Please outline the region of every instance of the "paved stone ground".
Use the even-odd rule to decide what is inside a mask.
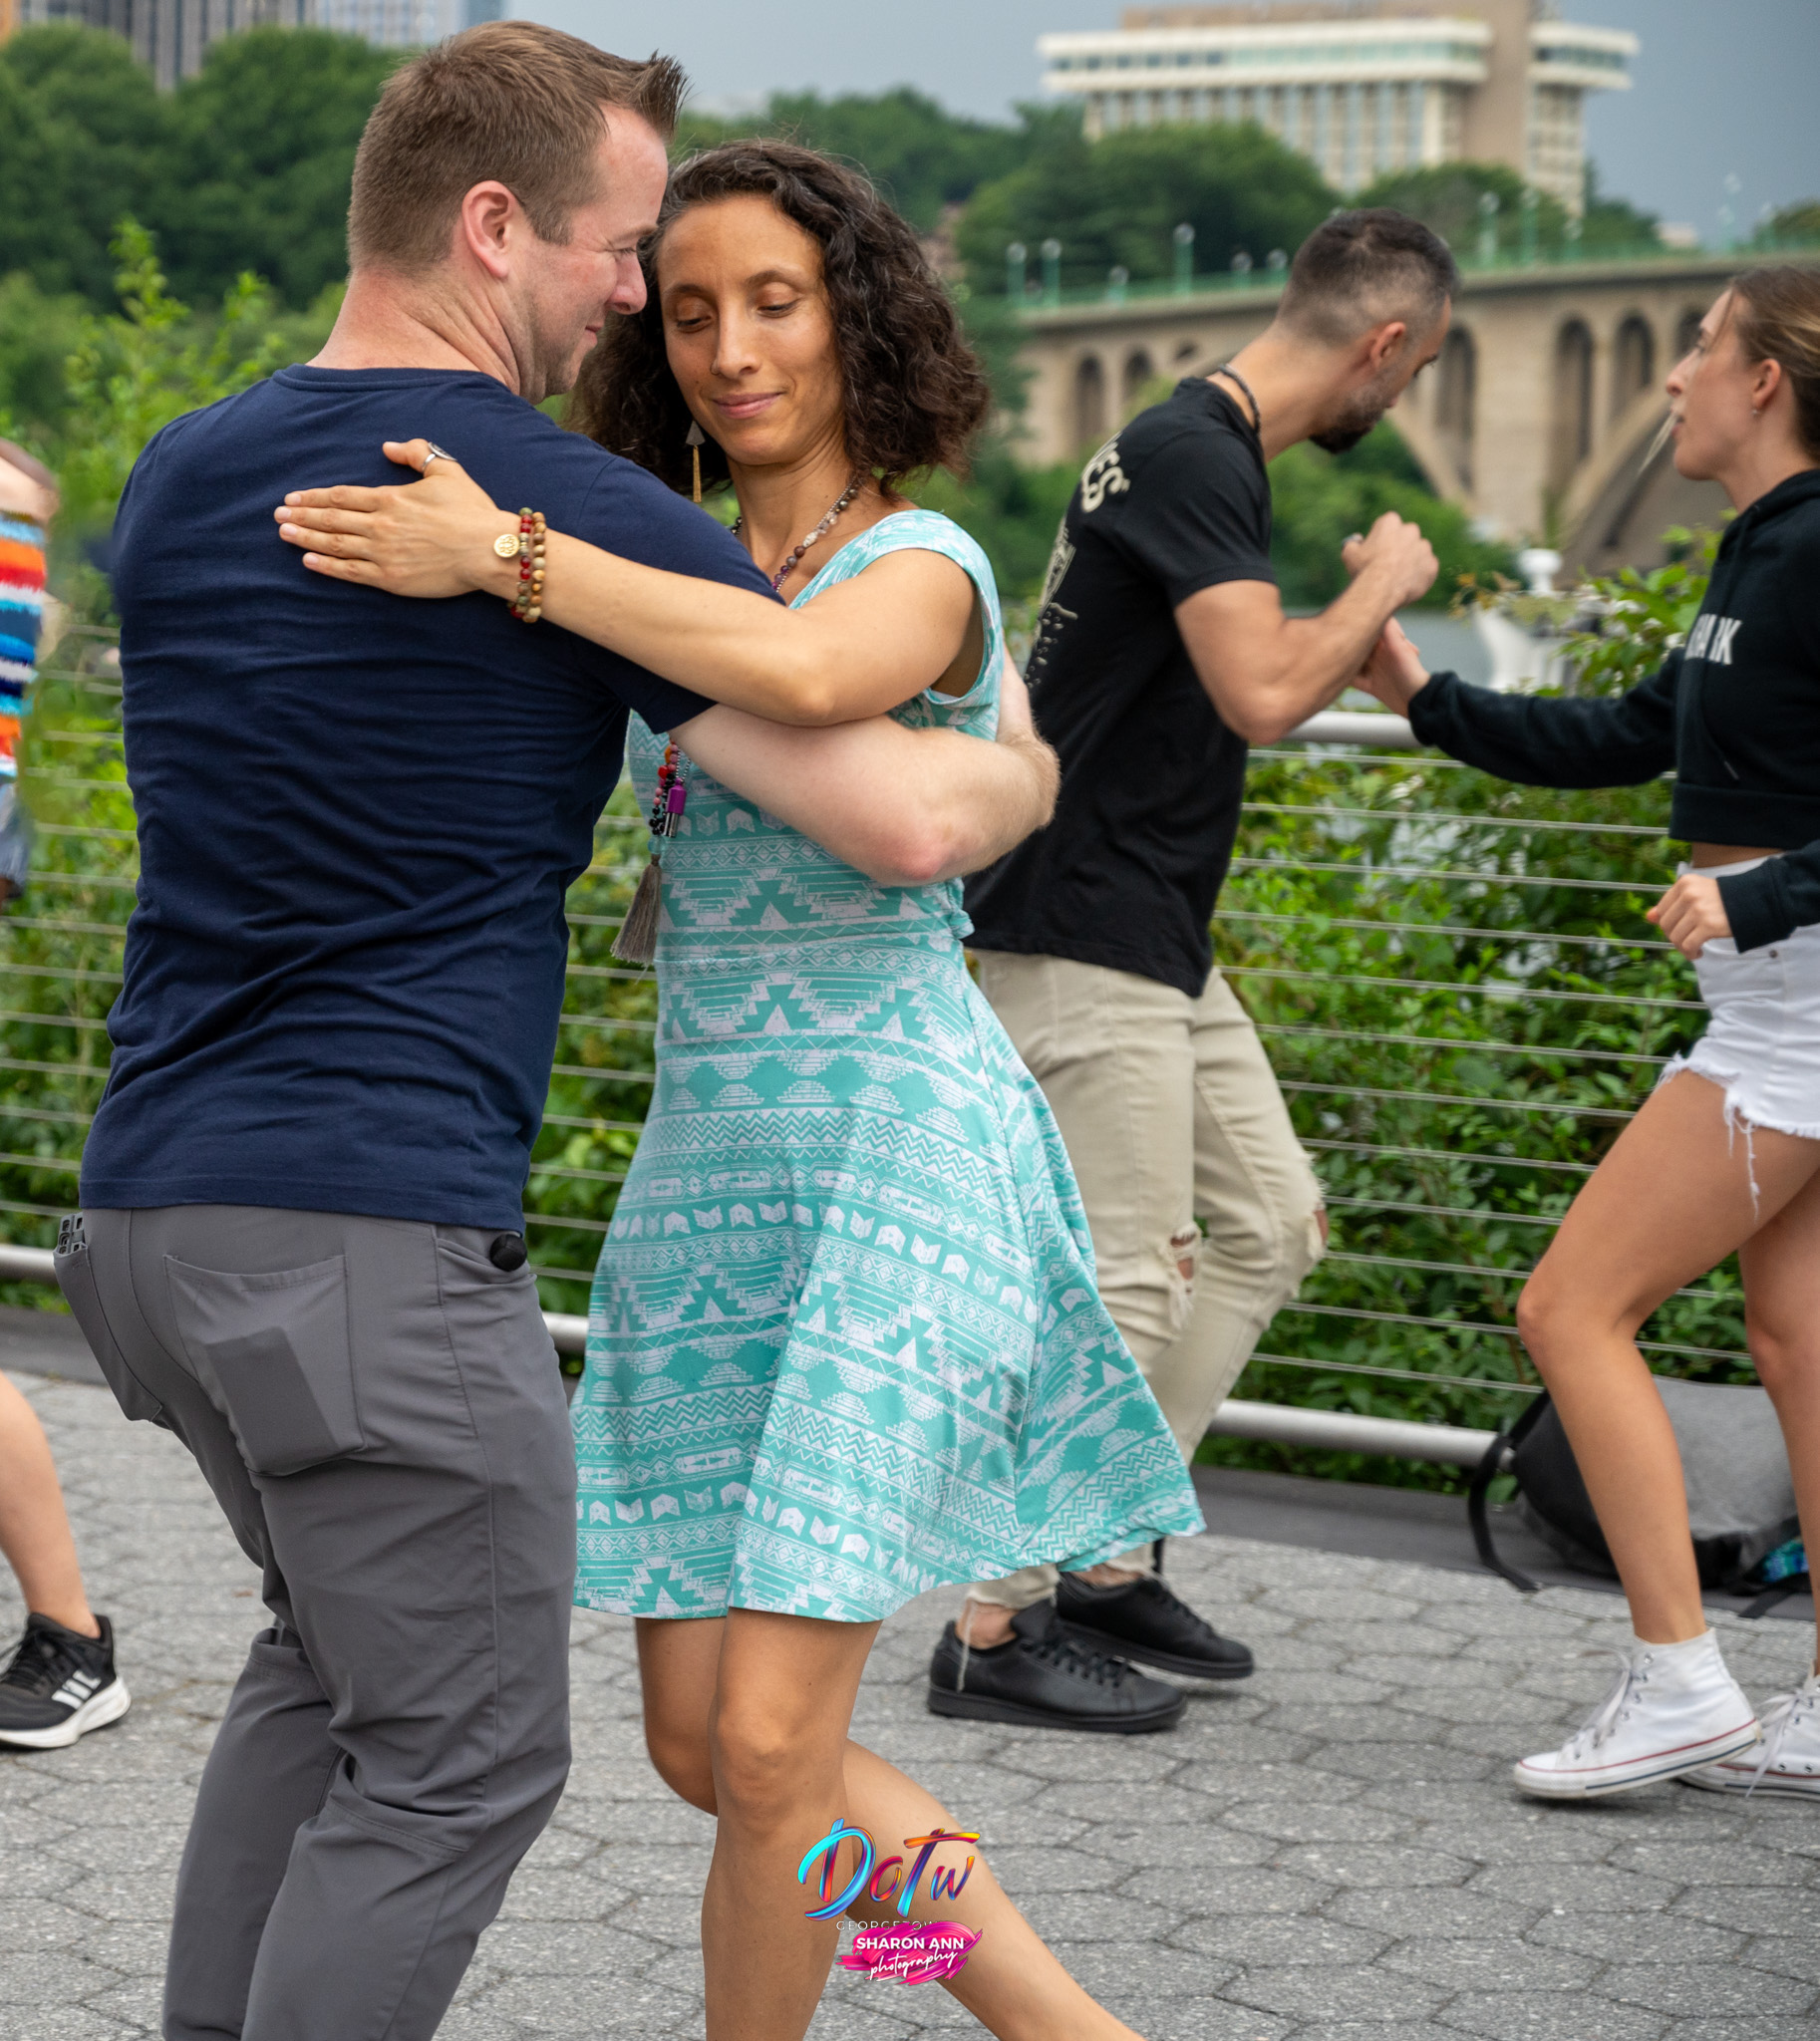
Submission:
[[[1171,1548],[1182,1586],[1257,1647],[1264,1669],[1242,1688],[1199,1691],[1173,1734],[1119,1741],[941,1723],[922,1708],[922,1674],[944,1597],[913,1605],[885,1627],[863,1691],[858,1731],[983,1829],[998,1874],[1083,1982],[1149,2041],[1437,2041],[1462,2035],[1590,2041],[1815,2041],[1820,2000],[1820,1808],[1772,1801],[1741,1805],[1669,1786],[1578,1809],[1535,1807],[1508,1786],[1507,1761],[1571,1726],[1605,1689],[1608,1660],[1577,1655],[1626,1633],[1615,1597],[1555,1589],[1529,1604],[1490,1579],[1212,1537]],[[136,1708],[67,1753],[0,1756],[0,2030],[28,2041],[115,2041],[155,2028],[164,1921],[193,1782],[258,1612],[252,1579],[182,1450],[162,1432],[124,1423],[102,1390],[20,1378],[52,1431],[97,1604],[116,1617]],[[574,1655],[577,1768],[554,1825],[523,1867],[442,2032],[446,2041],[537,2041],[543,2036],[655,2041],[701,2034],[695,1916],[712,1824],[670,1798],[642,1757],[628,1622],[578,1614]],[[893,2041],[978,2028],[938,1987],[883,1985],[837,1973],[812,2030],[814,2041]],[[1798,1678],[1810,1633],[1800,1624],[1719,1619],[1734,1669],[1758,1695]],[[0,1587],[0,1625],[20,1619],[9,1582]]]

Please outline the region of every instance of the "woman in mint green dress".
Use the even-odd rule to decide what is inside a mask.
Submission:
[[[960,885],[939,844],[928,883],[881,883],[894,861],[867,838],[941,793],[851,771],[853,726],[783,734],[735,711],[812,725],[878,716],[985,744],[1007,707],[1028,719],[985,555],[958,526],[895,493],[905,471],[957,461],[988,398],[913,234],[852,171],[791,146],[755,142],[711,150],[676,173],[645,262],[652,304],[602,339],[577,390],[582,428],[680,486],[732,479],[753,558],[790,605],[634,566],[558,533],[549,537],[542,615],[723,704],[663,738],[633,722],[628,763],[639,798],[660,816],[657,1076],[649,1117],[599,1262],[574,1420],[580,1473],[578,1603],[637,1616],[648,1748],[667,1782],[719,1821],[704,1913],[709,2041],[798,2041],[826,1979],[837,1916],[957,1920],[982,1939],[946,1987],[999,2036],[1133,2041],[1129,2030],[1072,1983],[969,1849],[974,1833],[846,1730],[877,1621],[916,1594],[1049,1560],[1081,1569],[1147,1539],[1201,1528],[1191,1486],[1162,1415],[1096,1294],[1090,1240],[1049,1106],[966,972]],[[515,524],[441,458],[366,538],[344,517],[364,578],[405,594],[443,591],[424,561],[472,563]],[[827,746],[825,778],[761,804],[730,787],[778,736]],[[964,1890],[898,1889],[939,1831],[932,1861]],[[877,1853],[840,1846],[815,1854],[840,1823],[867,1833]],[[513,562],[460,584],[513,590]]]

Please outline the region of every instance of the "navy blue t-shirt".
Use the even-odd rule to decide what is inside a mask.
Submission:
[[[494,595],[414,601],[312,575],[270,515],[288,488],[401,479],[380,441],[426,436],[450,450],[498,503],[540,509],[553,527],[638,561],[764,593],[767,585],[727,531],[652,477],[554,423],[481,373],[295,368],[164,429],[141,455],[121,504],[115,551],[128,774],[137,804],[142,865],[121,997],[112,1014],[113,1071],[86,1146],[81,1196],[97,1208],[232,1203],[515,1229],[555,1045],[566,960],[565,889],[590,862],[594,823],[620,772],[628,707],[665,729],[709,707],[702,699],[547,623],[521,626]]]

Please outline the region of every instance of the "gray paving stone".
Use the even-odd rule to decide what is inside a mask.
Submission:
[[[1734,1962],[1743,1954],[1746,1937],[1741,1931],[1694,1921],[1674,1912],[1651,1915],[1581,1914],[1565,1910],[1544,1916],[1530,1931],[1526,1939],[1537,1946],[1566,1949],[1608,1961],[1694,1961],[1715,1964]],[[1762,1960],[1764,1967],[1802,1974],[1779,1961],[1759,1957],[1753,1947],[1749,1960]]]
[[[1750,1944],[1747,1960],[1750,1966],[1769,1970],[1820,1986],[1820,1944],[1802,1937],[1765,1934],[1754,1938]],[[1683,1957],[1692,1955],[1691,1950],[1681,1950]]]
[[[1672,2030],[1662,2015],[1634,2007],[1601,2002],[1584,1993],[1463,1993],[1448,2002],[1438,2017],[1447,2028],[1497,2041],[1660,2041]]]
[[[1322,1909],[1326,1917],[1381,1932],[1386,1937],[1418,1936],[1427,1939],[1456,1936],[1475,1937],[1508,1936],[1514,1941],[1533,1917],[1533,1912],[1464,1889],[1348,1889],[1339,1892]]]
[[[1819,1993],[1811,1982],[1737,1964],[1723,1969],[1716,1966],[1668,1963],[1614,1964],[1600,1976],[1600,1990],[1614,1999],[1673,2016],[1797,2015],[1811,2010]]]
[[[1782,1932],[1820,1937],[1820,1895],[1787,1886],[1766,1884],[1758,1887],[1691,1888],[1679,1895],[1669,1911],[1674,1915],[1755,1933],[1769,1923]]]
[[[1820,1822],[1807,1806],[1742,1804],[1666,1787],[1585,1808],[1536,1807],[1509,1785],[1511,1759],[1559,1738],[1604,1691],[1605,1660],[1575,1655],[1628,1629],[1613,1597],[1556,1589],[1528,1602],[1480,1577],[1210,1538],[1171,1545],[1171,1579],[1188,1601],[1259,1651],[1260,1673],[1242,1686],[1196,1687],[1177,1731],[1115,1741],[938,1720],[923,1705],[928,1652],[955,1597],[925,1597],[883,1625],[855,1712],[855,1732],[939,1796],[1086,1989],[1148,2041],[1810,2041],[1820,1992]],[[147,1427],[127,1427],[101,1391],[25,1382],[51,1428],[96,1603],[115,1616],[136,1707],[122,1723],[66,1752],[0,1756],[0,2001],[6,2041],[132,2041],[153,2032],[175,1854],[215,1723],[261,1611],[253,1579],[177,1442]],[[443,2041],[697,2041],[702,2032],[698,1910],[714,1825],[668,1793],[644,1755],[630,1625],[578,1611],[572,1649],[576,1761],[569,1794],[518,1875],[442,2030]],[[979,2032],[965,2008],[937,1986],[903,1988],[836,1971],[810,2030],[814,2041],[914,2041]],[[1806,1634],[1719,1618],[1729,1660],[1754,1693],[1787,1687],[1800,1673]],[[8,1581],[0,1580],[0,1638],[20,1617]]]
[[[1391,1843],[1409,1835],[1415,1824],[1383,1810],[1358,1805],[1328,1805],[1296,1799],[1288,1801],[1256,1802],[1229,1807],[1223,1813],[1223,1822],[1239,1830],[1269,1836],[1283,1843],[1312,1844],[1355,1844]]]
[[[1597,1959],[1567,1951],[1529,1946],[1504,1938],[1480,1940],[1465,1938],[1430,1939],[1424,1937],[1390,1950],[1380,1958],[1381,1968],[1451,1990],[1507,1990],[1520,1991],[1577,1990],[1589,1984],[1601,1968]]]
[[[636,1975],[541,1975],[530,1973],[509,1977],[476,2002],[489,2016],[513,2021],[541,2033],[601,2035],[615,2032],[622,2022],[659,2031],[680,2032],[701,2026],[700,2000],[666,1982],[661,1971]]]
[[[1689,2019],[1675,2022],[1669,2030],[1671,2041],[1814,2041],[1815,2025],[1811,2018],[1795,2019],[1750,2016],[1742,2018]]]
[[[1206,1940],[1198,1945],[1236,1964],[1272,1966],[1306,1963],[1344,1963],[1364,1965],[1378,1957],[1389,1944],[1389,1935],[1320,1917],[1299,1914],[1294,1916],[1271,1915],[1214,1919],[1205,1925]]]
[[[1475,1878],[1475,1889],[1515,1904],[1560,1905],[1584,1911],[1627,1912],[1652,1910],[1665,1905],[1677,1895],[1677,1885],[1601,1865],[1563,1864],[1504,1864],[1490,1867]]]
[[[1347,1964],[1297,1963],[1285,1965],[1247,1967],[1226,1989],[1226,1997],[1272,2012],[1327,2020],[1350,2017],[1402,2021],[1424,2017],[1436,2009],[1445,1993],[1416,1980],[1398,1977],[1376,1968],[1361,1970]]]
[[[40,1949],[0,1952],[0,2007],[32,2007],[77,2003],[122,1981],[120,1973],[66,1949]]]
[[[1286,1850],[1278,1860],[1280,1867],[1335,1886],[1387,1886],[1403,1889],[1413,1886],[1447,1886],[1463,1884],[1476,1868],[1468,1858],[1413,1846],[1367,1844],[1350,1845],[1321,1843]]]

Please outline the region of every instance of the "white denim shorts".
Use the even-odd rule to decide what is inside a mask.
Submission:
[[[1726,1122],[1820,1140],[1820,924],[1811,924],[1782,939],[1740,955],[1730,937],[1707,942],[1695,964],[1700,993],[1711,1017],[1706,1032],[1686,1053],[1671,1058],[1658,1080],[1662,1083],[1686,1068],[1724,1087]],[[1760,858],[1700,869],[1704,878],[1746,873],[1768,860]]]

